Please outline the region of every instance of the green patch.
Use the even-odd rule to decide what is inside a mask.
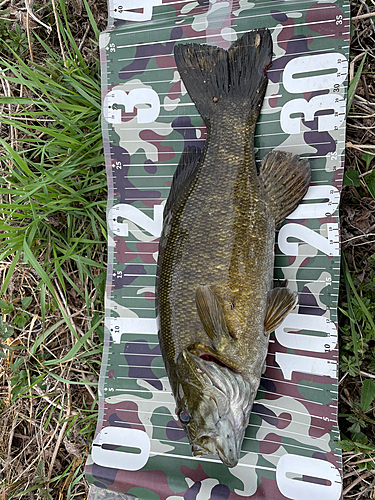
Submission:
[[[130,495],[134,495],[136,499],[137,498],[141,498],[145,500],[160,500],[160,499],[159,495],[149,489],[138,487],[133,487],[135,488],[131,488],[127,493]]]
[[[343,185],[347,185],[352,186],[359,187],[361,184],[359,177],[359,174],[357,170],[350,169],[345,172],[344,176]]]
[[[375,397],[375,383],[373,379],[366,379],[363,383],[362,389],[361,392],[361,406],[363,411],[366,412],[370,407]]]
[[[326,384],[323,384],[306,380],[301,380],[298,384],[298,391],[300,395],[308,401],[319,401],[320,404],[327,405],[332,402],[332,398],[331,387]]]

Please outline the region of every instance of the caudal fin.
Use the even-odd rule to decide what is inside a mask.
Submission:
[[[266,70],[270,66],[272,58],[272,39],[268,29],[259,29],[246,33],[230,47],[228,51],[215,46],[195,44],[180,44],[175,46],[174,53],[177,66],[184,84],[191,98],[196,105],[200,114],[205,121],[211,118],[224,107],[230,106],[246,118],[251,111],[259,111],[261,107],[268,81]]]

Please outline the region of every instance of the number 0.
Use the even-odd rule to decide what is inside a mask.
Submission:
[[[302,93],[328,89],[332,88],[333,84],[340,84],[346,79],[348,63],[345,57],[339,53],[333,52],[331,53],[318,54],[301,57],[297,57],[288,62],[284,70],[283,77],[283,84],[286,90],[291,93]],[[323,70],[334,70],[334,73],[331,72],[327,74],[313,76],[315,75],[312,73]],[[307,73],[308,76],[295,77],[298,75],[302,75]],[[340,64],[337,63],[340,58]]]
[[[277,485],[282,495],[293,500],[310,500],[314,499],[325,500],[339,500],[341,496],[341,479],[340,474],[336,467],[327,461],[308,457],[289,454],[282,456],[277,464],[276,475],[276,479]],[[325,484],[303,480],[304,476],[325,480]]]

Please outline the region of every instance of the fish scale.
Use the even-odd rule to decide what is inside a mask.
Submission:
[[[175,363],[178,352],[196,341],[208,342],[195,306],[195,291],[197,286],[207,284],[225,301],[225,294],[242,316],[244,336],[233,327],[232,333],[243,345],[244,362],[248,364],[249,345],[254,345],[247,324],[252,324],[258,331],[264,323],[265,305],[273,274],[273,257],[275,222],[265,202],[258,203],[265,196],[257,177],[254,154],[244,155],[245,144],[253,141],[254,125],[245,132],[245,128],[229,135],[228,152],[216,146],[225,140],[223,128],[237,117],[224,116],[221,121],[218,116],[217,128],[212,124],[206,155],[197,180],[185,205],[181,207],[174,223],[179,228],[170,235],[164,255],[171,251],[175,256],[164,263],[162,272],[171,277],[170,285],[173,289],[173,307],[169,310],[180,311],[177,317],[168,312],[168,291],[160,296],[160,315],[163,327],[172,329],[175,333],[169,342],[163,342],[166,352],[166,359]],[[250,297],[261,300],[259,308],[263,313],[249,309]],[[230,316],[239,317],[228,311],[228,323],[234,323]],[[176,255],[181,251],[183,245],[183,257],[179,259]],[[237,162],[232,161],[234,157],[239,158]],[[266,338],[262,347],[268,343]]]

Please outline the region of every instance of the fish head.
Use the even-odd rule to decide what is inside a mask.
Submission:
[[[203,359],[186,349],[180,353],[176,366],[177,376],[177,384],[175,397],[177,405],[177,414],[192,447],[193,456],[208,455],[217,455],[227,467],[233,467],[237,465],[239,459],[242,444],[259,381],[254,381],[254,384],[243,378],[241,374],[234,372],[226,366],[222,366],[215,362]]]

